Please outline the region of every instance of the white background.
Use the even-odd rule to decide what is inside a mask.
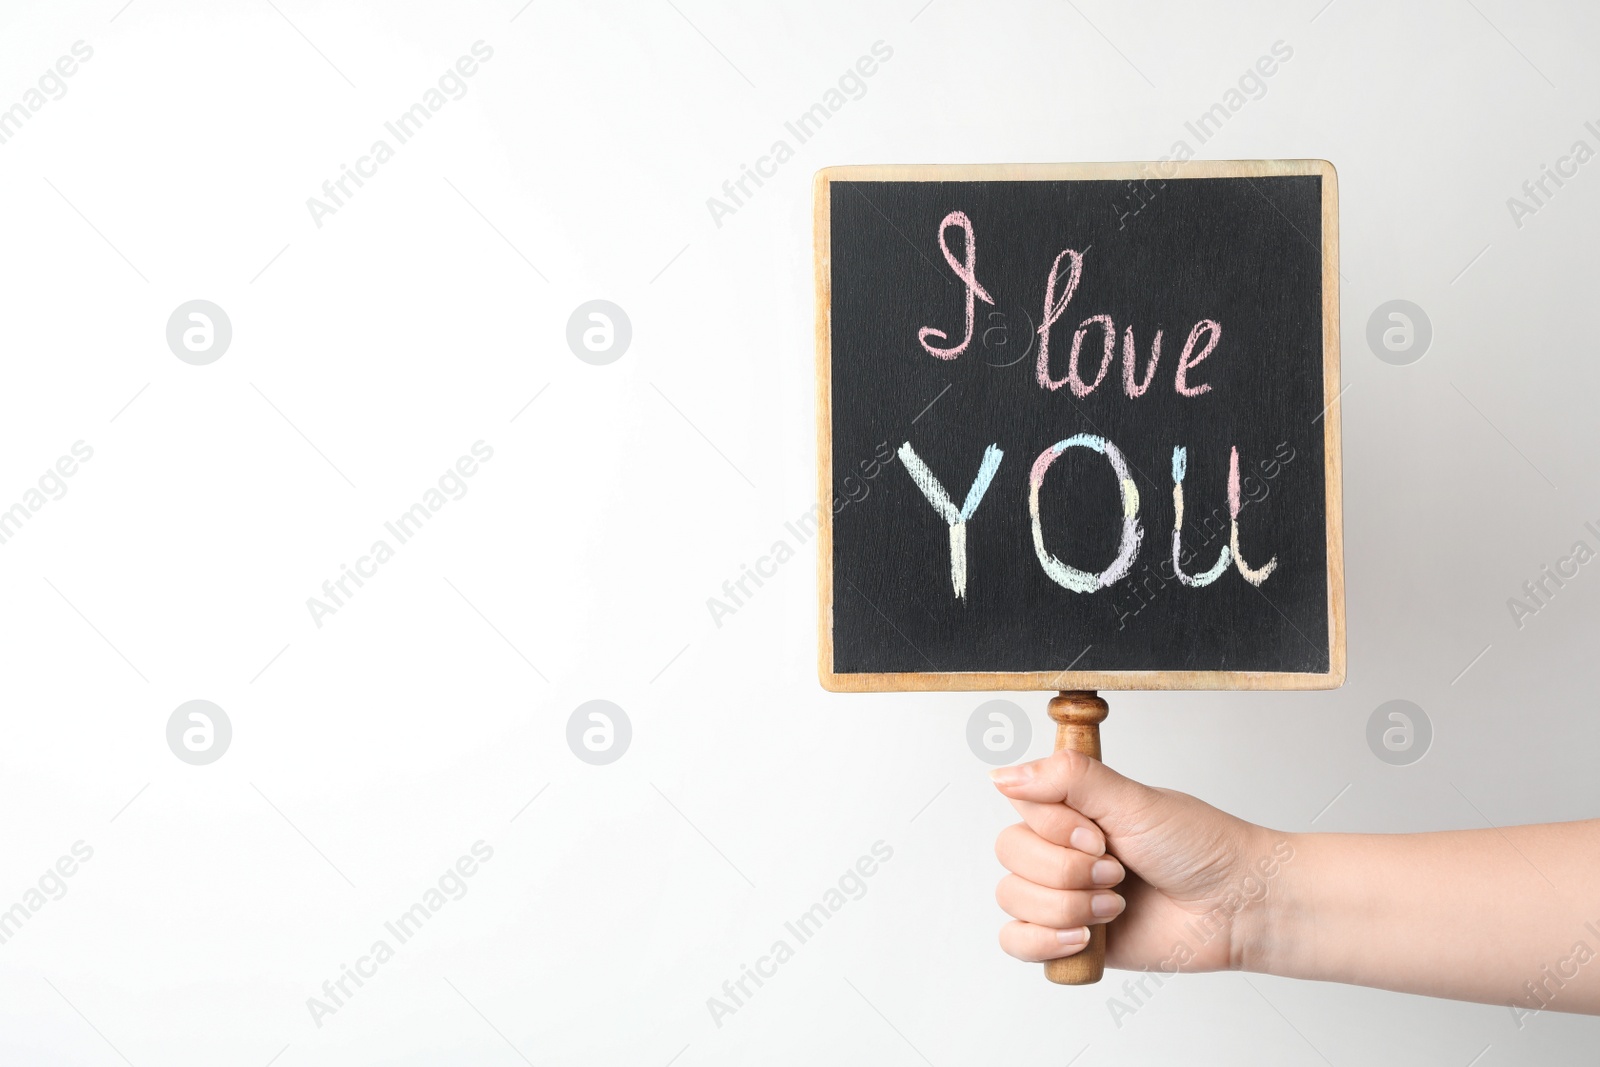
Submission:
[[[10,507],[79,439],[95,456],[0,551],[3,740],[0,744],[0,908],[10,907],[79,839],[95,854],[0,952],[0,1060],[7,1064],[939,1064],[1544,1064],[1593,1053],[1595,1023],[1547,1012],[1517,1027],[1509,1010],[1230,973],[1179,979],[1117,1024],[1107,1003],[1121,984],[1059,989],[997,950],[992,838],[1012,817],[964,740],[968,715],[987,695],[828,696],[816,683],[811,546],[718,629],[704,604],[814,502],[810,174],[830,163],[1153,160],[1183,137],[1205,158],[1326,157],[1340,170],[1349,684],[1330,694],[1114,694],[1104,742],[1115,767],[1284,830],[1407,831],[1594,816],[1597,571],[1588,567],[1519,630],[1505,603],[1597,521],[1593,246],[1600,223],[1600,163],[1592,163],[1519,228],[1505,202],[1598,119],[1597,16],[1581,3],[979,3],[459,2],[13,0],[0,9],[0,107],[10,107],[79,39],[95,56],[0,151],[1,507]],[[455,100],[319,230],[305,205],[479,39],[495,51]],[[305,603],[481,439],[495,458],[339,612],[315,627]],[[868,887],[720,1028],[705,1005],[879,839],[895,850]],[[495,858],[321,1028],[305,1005],[480,838]],[[705,203],[881,39],[894,54],[827,126],[719,228]],[[1437,735],[1421,763],[1393,768],[1367,750],[1367,717],[1394,697],[1423,706]],[[568,314],[593,297],[615,301],[632,318],[632,347],[609,367],[581,363],[565,345]],[[1396,297],[1422,305],[1436,336],[1420,363],[1390,367],[1366,348],[1368,315]],[[231,316],[233,346],[209,367],[180,363],[164,340],[172,309],[202,297]],[[609,767],[580,763],[565,743],[568,715],[595,697],[627,709],[633,745]],[[216,764],[180,763],[164,739],[172,709],[199,697],[227,710],[235,736]],[[1294,57],[1203,147],[1184,130],[1280,39]],[[1037,756],[1048,749],[1043,695],[1025,695]]]

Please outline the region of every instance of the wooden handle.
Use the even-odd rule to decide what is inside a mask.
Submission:
[[[1091,691],[1063,691],[1049,701],[1048,714],[1057,724],[1056,751],[1074,750],[1097,759],[1101,758],[1099,725],[1108,715],[1107,702]],[[1069,957],[1046,961],[1044,965],[1046,978],[1057,985],[1081,985],[1097,983],[1103,977],[1106,939],[1106,923],[1089,925],[1090,939],[1086,948]]]

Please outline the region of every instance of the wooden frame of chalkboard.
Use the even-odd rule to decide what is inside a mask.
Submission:
[[[819,170],[814,179],[814,235],[816,302],[818,475],[819,677],[825,689],[842,692],[1013,690],[1300,690],[1337,688],[1345,681],[1346,663],[1343,575],[1339,395],[1339,292],[1336,171],[1323,160],[1251,160],[1243,161],[1130,162],[1065,164],[840,166]],[[1148,188],[1153,175],[1163,183],[1212,178],[1268,179],[1286,176],[1320,177],[1320,283],[1321,307],[1321,439],[1326,555],[1326,635],[1325,670],[1178,669],[942,670],[929,663],[929,670],[835,670],[835,520],[833,316],[833,188],[836,183],[1117,182]],[[935,265],[939,249],[930,245],[927,263]],[[947,246],[944,255],[957,268]]]

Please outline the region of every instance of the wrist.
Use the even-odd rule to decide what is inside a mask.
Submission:
[[[1241,851],[1241,864],[1236,876],[1244,904],[1234,918],[1230,951],[1230,967],[1235,970],[1280,974],[1286,973],[1289,957],[1299,943],[1295,932],[1299,884],[1303,884],[1310,859],[1309,835],[1287,833],[1253,825],[1246,845]]]

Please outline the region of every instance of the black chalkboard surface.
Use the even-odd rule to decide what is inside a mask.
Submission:
[[[1130,164],[844,167],[819,172],[815,189],[819,363],[821,682],[833,690],[1335,688],[1345,675],[1339,469],[1336,176],[1321,160]]]

